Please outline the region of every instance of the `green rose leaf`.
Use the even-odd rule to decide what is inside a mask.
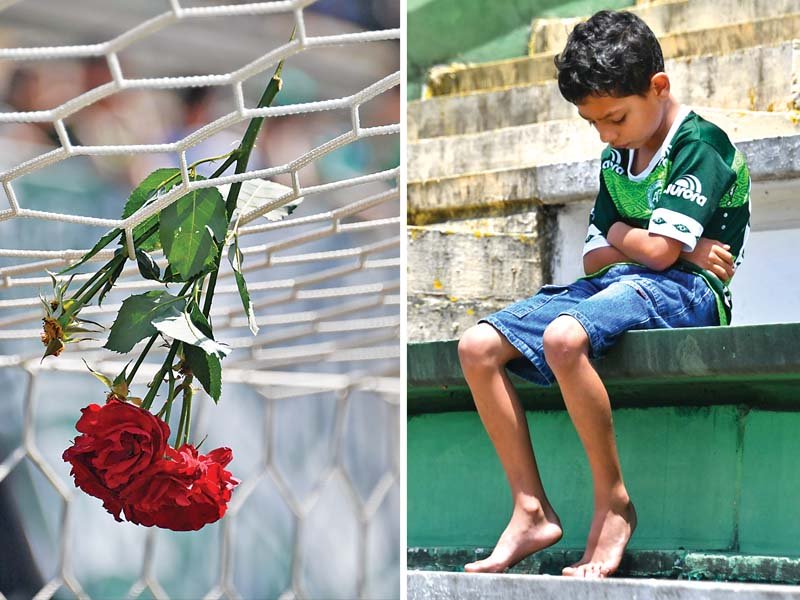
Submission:
[[[255,336],[258,332],[259,328],[256,322],[253,305],[248,291],[242,269],[243,256],[238,246],[238,236],[234,235],[234,242],[230,245],[229,250],[228,257],[234,272],[236,283],[243,306],[248,319],[248,324],[251,331]]]
[[[184,350],[185,358],[188,365],[194,375],[208,394],[215,402],[219,401],[221,394],[221,376],[222,372],[220,358],[215,354],[208,354],[200,348],[189,344],[184,344]]]
[[[128,218],[144,205],[167,192],[173,187],[181,183],[180,172],[178,168],[161,168],[151,173],[132,191],[124,208],[122,218]],[[159,215],[155,213],[133,229],[134,237],[140,236],[159,221]],[[160,243],[159,236],[155,233],[136,245],[146,251],[151,251],[158,248]]]
[[[227,226],[227,220],[224,203],[221,195],[216,188],[205,188],[192,191],[161,211],[159,233],[162,246],[169,262],[174,279],[178,281],[187,281],[195,275],[207,269],[213,268],[218,257],[217,240],[223,240]]]
[[[131,296],[124,301],[110,332],[105,348],[122,353],[127,353],[142,339],[152,336],[157,331],[153,323],[170,316],[181,315],[185,305],[185,298],[176,297],[163,290],[154,290],[143,294]]]
[[[116,228],[103,235],[93,248],[88,251],[81,259],[80,261],[60,271],[57,275],[63,275],[73,270],[86,262],[109,244],[122,233],[121,229]]]
[[[136,258],[139,271],[143,278],[150,280],[161,281],[160,276],[161,278],[160,268],[152,257],[146,252],[140,248],[136,248]]]
[[[220,358],[216,353],[209,354],[202,348],[189,344],[184,344],[183,347],[186,360],[192,372],[212,399],[217,403],[221,395],[221,388],[222,372]],[[188,314],[192,323],[205,337],[213,339],[213,333],[210,324],[196,305],[192,304]]]
[[[212,354],[223,357],[231,351],[230,346],[217,342],[208,333],[212,332],[207,322],[199,311],[194,310],[189,313],[183,312],[176,314],[170,314],[153,321],[153,325],[157,330],[170,337],[199,348],[208,354]],[[202,321],[198,320],[197,314],[201,315]]]

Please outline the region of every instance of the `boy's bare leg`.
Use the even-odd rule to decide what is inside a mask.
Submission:
[[[533,553],[557,542],[562,536],[560,522],[545,494],[533,452],[524,410],[505,371],[505,363],[521,355],[498,331],[488,324],[479,324],[466,331],[459,344],[459,354],[463,371],[481,418],[499,457],[509,482],[514,505],[511,519],[490,556],[485,559],[465,565],[466,572],[501,572]]]
[[[563,570],[564,575],[583,577],[604,577],[617,570],[626,546],[636,526],[636,513],[623,482],[614,434],[610,404],[606,389],[589,359],[589,339],[584,329],[577,320],[569,316],[560,316],[548,326],[543,339],[546,359],[558,381],[567,409],[587,454],[593,478],[595,511],[584,555],[581,561]]]

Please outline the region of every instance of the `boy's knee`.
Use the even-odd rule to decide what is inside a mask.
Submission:
[[[571,363],[578,357],[588,351],[589,338],[581,324],[572,317],[563,315],[558,317],[545,329],[542,340],[546,359],[551,368],[557,368],[562,365]]]
[[[458,355],[463,369],[467,369],[493,366],[497,364],[500,359],[500,349],[499,334],[489,324],[481,323],[466,330],[459,340],[458,347]]]

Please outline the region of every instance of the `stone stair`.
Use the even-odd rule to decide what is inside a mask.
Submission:
[[[447,573],[419,571],[408,571],[407,600],[525,600],[533,598],[539,600],[625,600],[797,600],[800,596],[796,588],[776,585],[683,581],[669,582],[658,580],[611,579],[600,582],[547,576]]]
[[[597,188],[598,158],[603,146],[594,130],[578,117],[574,106],[561,99],[554,77],[553,58],[577,19],[538,19],[532,24],[531,56],[489,63],[436,68],[430,74],[425,99],[408,103],[408,313],[410,341],[455,338],[479,316],[537,289],[543,283],[573,279],[580,274],[580,249],[589,209]],[[795,186],[800,178],[800,41],[800,1],[679,0],[638,4],[633,9],[653,27],[662,42],[674,95],[706,118],[722,127],[747,156],[753,178],[753,236],[768,235],[779,246],[800,225],[800,203],[795,201]],[[734,296],[745,299],[735,310],[735,322],[763,322],[764,301],[755,298],[758,286],[779,285],[779,270],[746,273],[758,250],[752,253],[734,281]],[[768,318],[782,319],[789,308],[769,311]],[[797,274],[797,267],[787,261],[786,268]]]

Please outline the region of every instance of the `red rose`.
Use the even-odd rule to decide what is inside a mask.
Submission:
[[[165,459],[154,464],[122,491],[120,496],[127,521],[147,526],[156,526],[177,531],[199,530],[205,525],[216,521],[224,515],[234,487],[239,483],[224,467],[233,459],[229,448],[219,448],[203,456],[192,445],[186,444],[177,450],[167,447]]]
[[[111,398],[102,406],[91,404],[82,410],[82,415],[75,427],[81,434],[63,454],[63,460],[71,464],[76,486],[85,492],[102,500],[104,506],[119,522],[122,505],[119,499],[119,490],[164,457],[170,432],[166,423],[148,411],[126,402]]]

